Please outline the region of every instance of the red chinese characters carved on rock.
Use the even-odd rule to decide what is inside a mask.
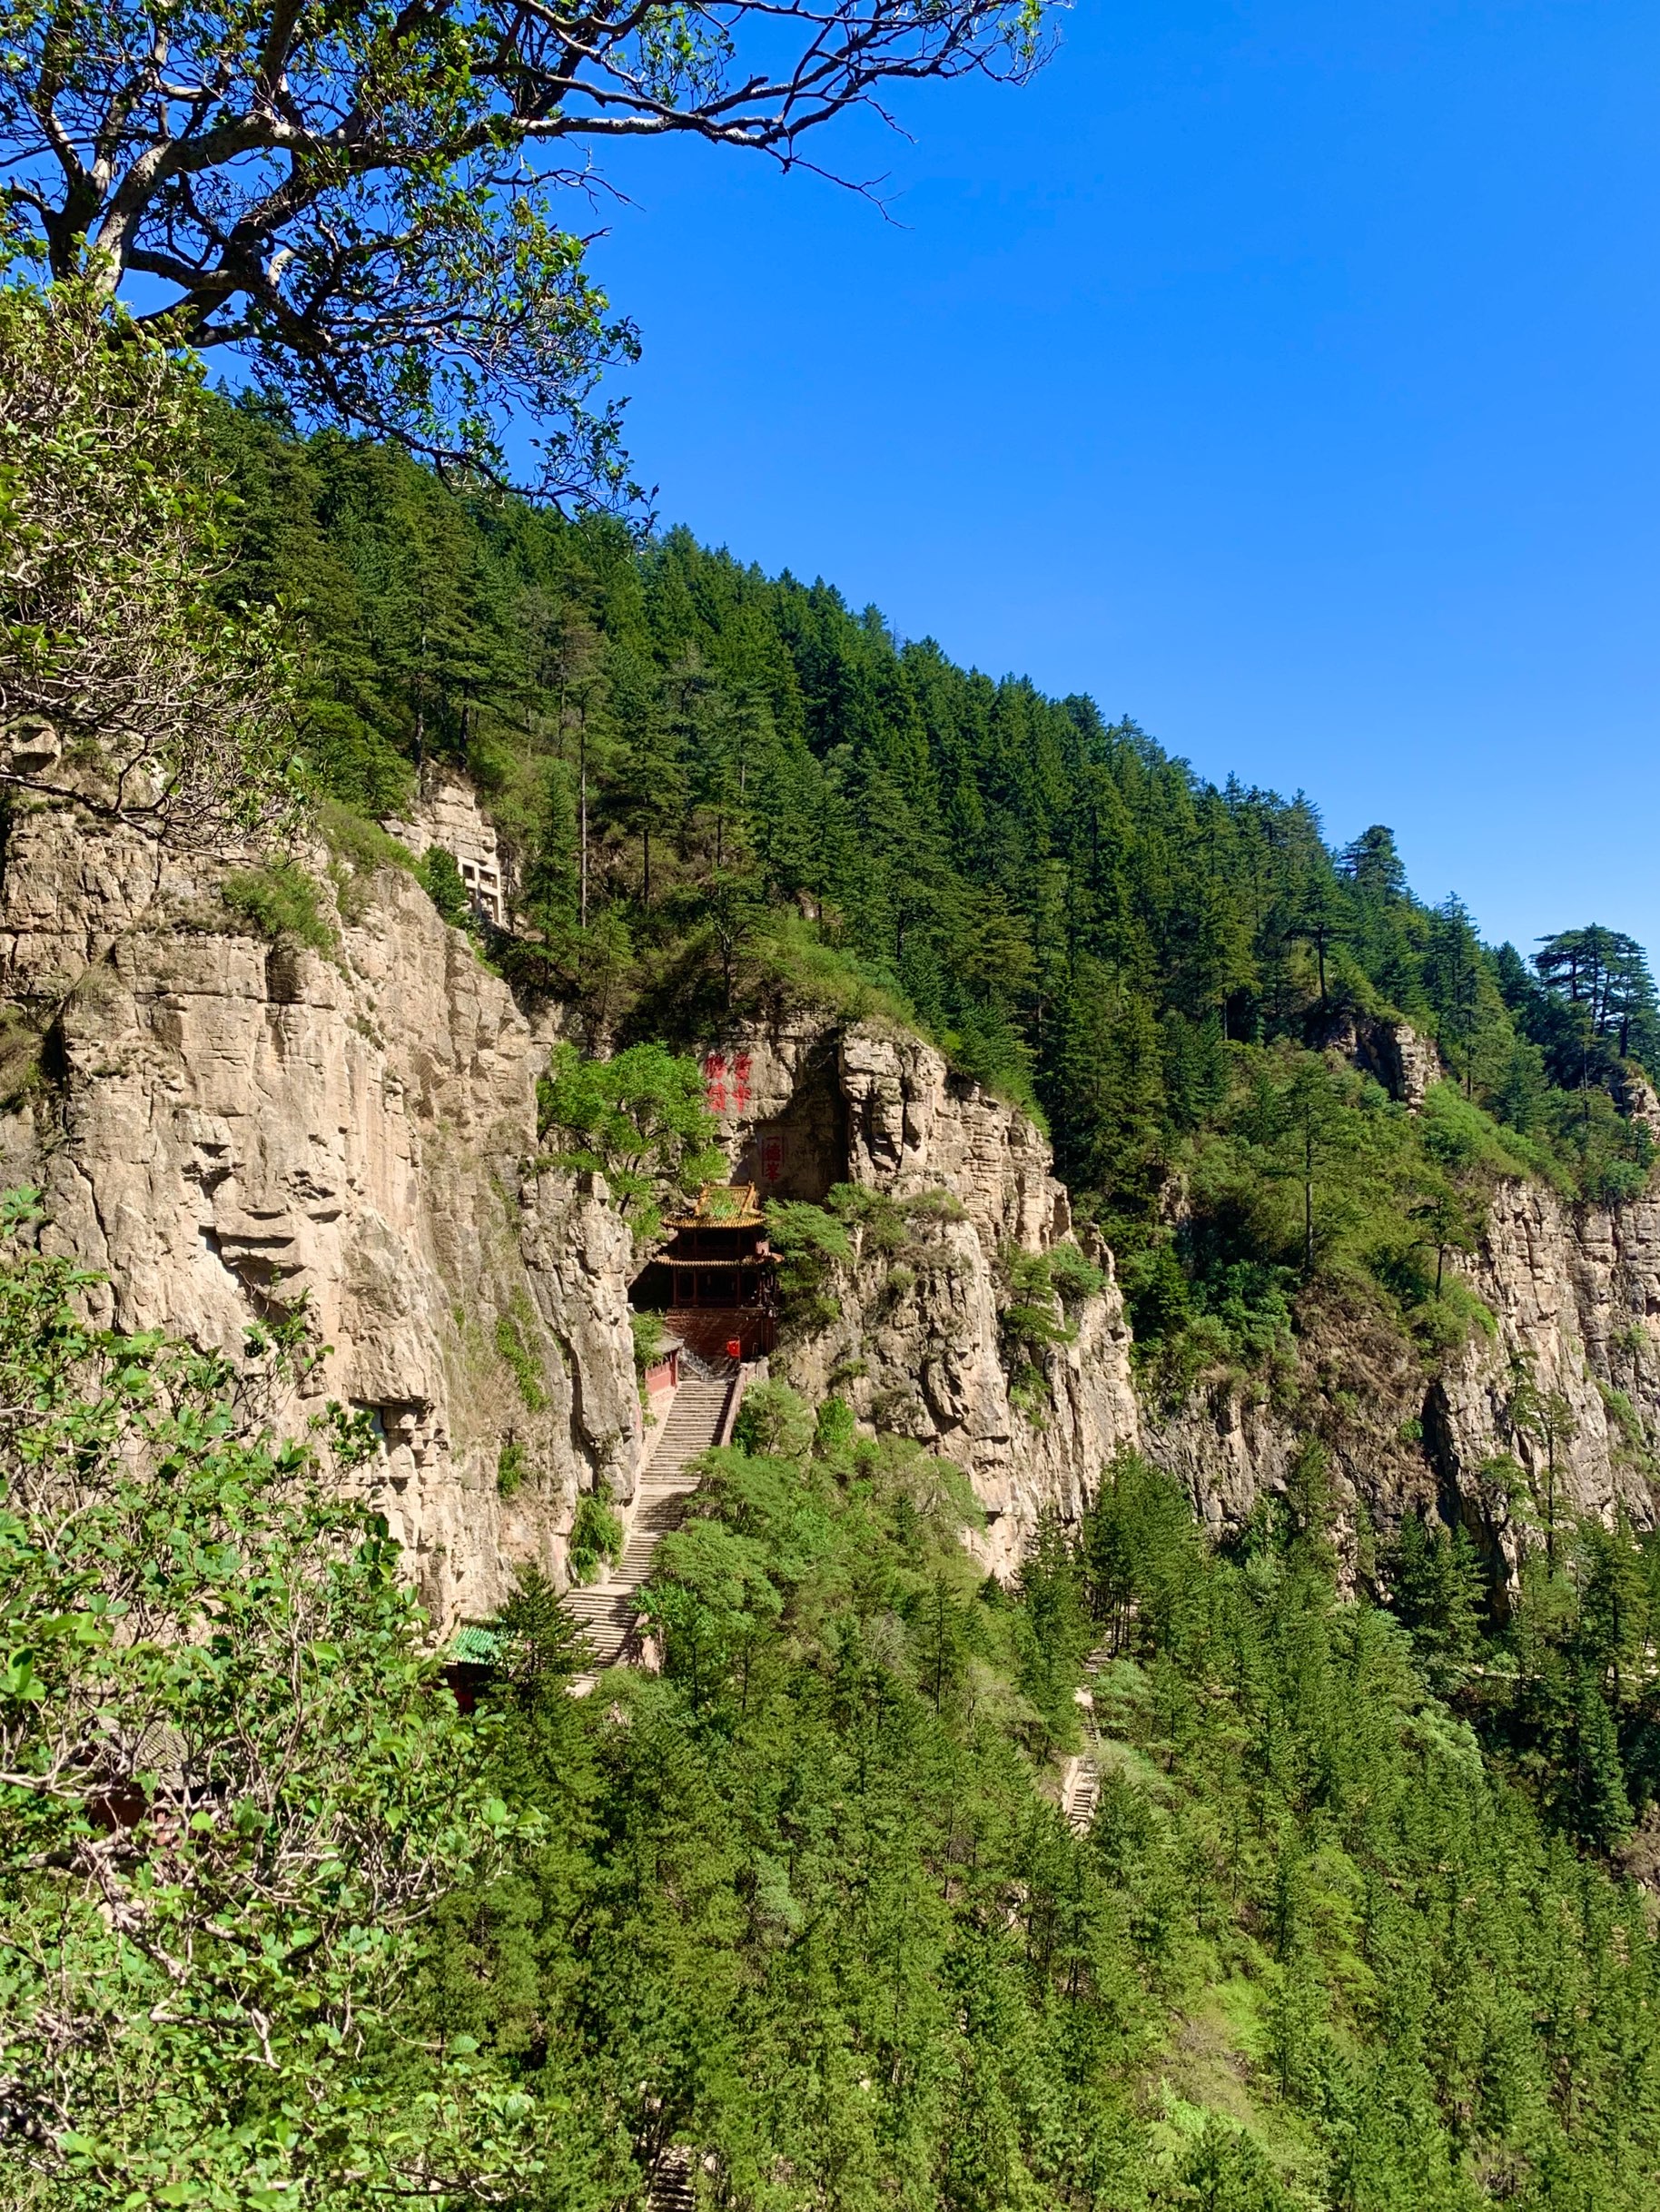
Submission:
[[[746,1112],[750,1100],[751,1056],[745,1052],[728,1057],[717,1051],[711,1051],[702,1062],[707,1109],[717,1114]]]

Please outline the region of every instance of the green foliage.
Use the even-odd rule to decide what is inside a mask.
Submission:
[[[0,1271],[0,2056],[9,2121],[0,2144],[0,2198],[21,2208],[155,2204],[340,2207],[463,2168],[490,2190],[519,2188],[530,2170],[522,2114],[507,2079],[475,2053],[410,2041],[402,2023],[427,1922],[445,1892],[500,1865],[516,1824],[479,1771],[489,1729],[464,1728],[423,1649],[428,1635],[380,1519],[341,1494],[373,1442],[335,1409],[306,1442],[278,1443],[260,1409],[304,1349],[296,1330],[254,1340],[242,1367],[149,1337],[119,1337],[87,1326],[82,1303],[94,1279],[9,1244]]]
[[[423,856],[414,871],[442,920],[452,927],[469,928],[476,926],[476,918],[455,856],[442,847],[430,847]]]
[[[8,254],[64,274],[84,268],[101,291],[132,288],[169,341],[237,349],[265,406],[402,440],[472,483],[500,483],[512,422],[534,423],[530,479],[539,498],[601,501],[638,495],[618,448],[618,408],[593,406],[596,380],[638,346],[584,269],[590,207],[581,192],[616,135],[767,150],[788,166],[825,123],[882,101],[887,83],[973,74],[1023,80],[1044,54],[1041,0],[954,0],[920,18],[889,0],[845,24],[794,24],[741,0],[715,19],[675,9],[598,16],[575,44],[545,42],[531,19],[448,11],[434,18],[301,1],[253,10],[207,0],[171,25],[160,75],[152,16],[134,0],[68,0],[48,17],[25,5],[10,20],[0,98]]]
[[[608,1487],[601,1481],[591,1490],[579,1494],[568,1542],[569,1570],[572,1583],[582,1587],[598,1579],[607,1565],[620,1559],[625,1541],[623,1524],[612,1506]]]
[[[546,1374],[536,1343],[538,1325],[527,1299],[521,1292],[516,1294],[509,1308],[498,1316],[494,1334],[495,1348],[513,1376],[519,1397],[529,1412],[544,1411],[548,1402]]]
[[[275,943],[288,939],[326,953],[334,947],[334,933],[322,911],[321,888],[306,869],[297,862],[280,858],[255,867],[230,872],[220,883],[220,894],[227,909]]]
[[[765,1381],[747,1387],[735,1426],[733,1441],[736,1447],[754,1457],[802,1457],[811,1448],[816,1432],[814,1413],[792,1388],[779,1382]]]
[[[514,1591],[489,1625],[488,1633],[496,1645],[498,1678],[508,1687],[514,1704],[535,1703],[546,1690],[563,1695],[565,1679],[588,1663],[590,1654],[584,1637],[562,1605],[558,1590],[539,1566],[529,1563],[516,1569]]]
[[[109,307],[94,285],[76,280],[39,291],[26,284],[0,284],[0,539],[7,550],[0,582],[0,725],[8,730],[8,784],[202,850],[235,853],[291,825],[299,797],[296,675],[276,610],[215,604],[213,588],[230,563],[229,507],[211,471],[210,402],[196,368],[166,340]]]
[[[1602,2212],[1641,2212],[1660,2136],[1657,1950],[1637,1903],[1554,1836],[1425,1683],[1406,1631],[1367,1605],[1340,1602],[1318,1541],[1323,1485],[1310,1458],[1283,1532],[1243,1562],[1210,1553],[1177,1486],[1134,1458],[1114,1467],[1080,1538],[1041,1526],[1013,1592],[983,1580],[961,1547],[961,1478],[909,1444],[868,1441],[774,1389],[744,1444],[714,1454],[686,1526],[665,1539],[646,1599],[663,1650],[661,1676],[612,1674],[602,1698],[509,1693],[513,1723],[494,1752],[502,1795],[565,1841],[452,1901],[423,1987],[560,2125],[563,2187],[627,2195],[620,2173],[600,2185],[606,2113],[639,2146],[670,2138],[711,2161],[729,2203],[756,2211],[811,2197],[862,2208],[1073,2205],[1097,2211],[1474,2211],[1487,2202],[1550,2207],[1567,2176]],[[1092,1830],[1075,1837],[1042,1792],[1052,1761],[1080,1741],[1075,1690],[1090,1652],[1102,1789]]]
[[[555,1047],[549,1073],[538,1082],[539,1129],[559,1144],[562,1163],[602,1174],[639,1238],[654,1237],[661,1228],[663,1202],[672,1194],[689,1200],[705,1181],[724,1179],[727,1162],[715,1141],[719,1125],[706,1105],[702,1079],[697,1062],[652,1044],[633,1045],[606,1060],[585,1058],[572,1044]]]
[[[1012,1397],[1027,1412],[1040,1415],[1049,1389],[1042,1362],[1053,1348],[1074,1341],[1076,1331],[1068,1318],[1069,1309],[1102,1291],[1108,1278],[1072,1243],[1062,1242],[1042,1254],[1008,1246],[1000,1255],[999,1272],[1003,1292],[999,1314],[1002,1348],[1013,1378]]]
[[[1044,1257],[1050,1283],[1065,1306],[1073,1306],[1101,1294],[1106,1285],[1106,1272],[1089,1260],[1075,1243],[1063,1240],[1051,1248]]]
[[[1408,1515],[1382,1561],[1392,1610],[1408,1629],[1431,1682],[1442,1695],[1456,1687],[1477,1659],[1479,1629],[1486,1605],[1485,1576],[1465,1529],[1430,1528],[1419,1515]]]
[[[1013,1591],[985,1578],[961,1540],[975,1516],[961,1471],[903,1441],[860,1438],[847,1408],[764,1385],[658,1556],[646,1595],[664,1664],[578,1701],[566,1685],[590,1660],[550,1581],[529,1567],[490,1627],[496,1685],[466,1723],[440,1689],[380,1524],[331,1491],[375,1445],[338,1415],[307,1445],[275,1446],[258,1419],[259,1370],[300,1348],[269,1344],[251,1369],[87,1328],[69,1267],[15,1250],[0,1272],[1,1578],[0,2033],[13,2124],[0,2139],[0,2193],[22,2208],[173,2202],[346,2212],[373,2193],[608,2211],[640,2199],[658,2145],[690,2146],[741,2212],[819,2199],[855,2209],[1247,2212],[1475,2212],[1485,2203],[1645,2212],[1660,2145],[1660,1953],[1639,1902],[1571,1848],[1618,1849],[1660,1777],[1644,1747],[1655,1604],[1652,1556],[1624,1531],[1576,1531],[1570,1573],[1532,1554],[1517,1622],[1482,1625],[1466,1555],[1410,1524],[1388,1556],[1402,1624],[1334,1589],[1324,1462],[1305,1452],[1280,1511],[1234,1560],[1210,1551],[1178,1486],[1133,1457],[1114,1465],[1081,1532],[1041,1525]],[[1082,1742],[1076,1691],[1090,1682],[1101,1796],[1091,1832],[1076,1836],[1053,1804],[1057,1760]],[[1504,1676],[1521,1726],[1562,1732],[1548,1763],[1477,1707]],[[1497,1763],[1434,1691],[1427,1668],[1471,1704]],[[1484,1639],[1516,1665],[1467,1664]]]
[[[254,867],[232,871],[221,879],[220,894],[227,909],[272,943],[292,942],[330,957],[338,950],[338,937],[323,909],[321,889],[303,865],[292,859],[276,858]]]
[[[777,1261],[777,1279],[787,1320],[807,1330],[825,1324],[838,1309],[827,1294],[835,1269],[852,1262],[855,1249],[845,1223],[832,1210],[803,1201],[768,1201],[766,1208],[768,1244]]]
[[[1329,1566],[1306,1541],[1309,1477],[1277,1541],[1234,1562],[1205,1552],[1179,1490],[1140,1461],[1123,1460],[1086,1524],[1082,1550],[1091,1601],[1117,1659],[1096,1677],[1095,1709],[1111,1756],[1093,1838],[1146,1974],[1189,2016],[1205,2018],[1240,2056],[1212,2076],[1192,2057],[1165,2078],[1195,2100],[1234,2073],[1223,2109],[1239,2116],[1238,2080],[1251,2084],[1245,2139],[1206,2120],[1199,2143],[1241,2155],[1243,2168],[1299,2203],[1477,2206],[1497,2197],[1545,2205],[1569,2172],[1590,2202],[1636,2206],[1660,2116],[1660,2076],[1592,2059],[1576,2005],[1635,2031],[1660,1997],[1660,1952],[1630,1893],[1577,1861],[1517,1785],[1481,1760],[1475,1736],[1435,1698],[1413,1653],[1456,1674],[1477,1636],[1468,1555],[1407,1526],[1394,1556],[1398,1604],[1416,1619],[1411,1640],[1378,1611],[1336,1600]],[[1585,1739],[1582,1822],[1612,1830],[1621,1815],[1615,1774],[1586,1716],[1569,1714]],[[1569,2096],[1554,2070],[1566,2047],[1589,2069]],[[1188,2187],[1211,2164],[1194,2148],[1182,2161]],[[1265,2175],[1250,2154],[1265,2148],[1280,2171]]]
[[[414,872],[417,865],[408,849],[372,819],[337,798],[326,795],[318,800],[313,810],[315,824],[335,857],[361,874],[389,867]]]
[[[674,531],[641,548],[612,528],[456,496],[383,449],[288,439],[246,410],[226,424],[226,451],[248,507],[244,596],[293,590],[312,626],[323,773],[348,797],[422,757],[455,760],[477,778],[526,891],[527,933],[498,954],[515,988],[571,1003],[594,1043],[703,1042],[734,1014],[766,1020],[794,1005],[919,1026],[946,1048],[954,1071],[1046,1112],[1080,1219],[1097,1223],[1120,1259],[1146,1368],[1173,1395],[1220,1369],[1283,1390],[1296,1313],[1324,1285],[1364,1280],[1435,1361],[1483,1320],[1456,1287],[1497,1177],[1538,1173],[1568,1195],[1618,1201],[1645,1185],[1652,1145],[1631,1110],[1645,1022],[1624,1017],[1613,933],[1580,986],[1484,945],[1456,900],[1431,910],[1410,896],[1388,832],[1378,825],[1334,855],[1306,803],[1199,781],[1131,725],[1107,726],[1086,700],[1048,701],[1019,681],[993,685],[847,608],[828,588],[763,577]],[[1451,1076],[1408,1114],[1339,1058],[1386,1067],[1400,1020],[1438,1042]]]
[[[1465,1544],[1406,1525],[1387,1563],[1391,1605],[1409,1629],[1428,1668],[1477,1729],[1493,1757],[1522,1781],[1557,1824],[1590,1849],[1614,1853],[1660,1798],[1660,1695],[1648,1656],[1660,1632],[1660,1543],[1591,1521],[1564,1527],[1555,1511],[1548,1458],[1533,1483],[1514,1462],[1493,1464],[1483,1476],[1506,1500],[1523,1548],[1519,1592],[1492,1606]],[[1512,1422],[1548,1454],[1553,1432],[1559,1444],[1570,1427],[1563,1402],[1519,1386],[1512,1405]]]
[[[509,1438],[501,1447],[498,1459],[497,1484],[498,1493],[504,1501],[510,1500],[523,1486],[531,1470],[529,1456],[523,1443],[517,1439]]]
[[[662,1358],[667,1332],[660,1313],[650,1310],[637,1311],[631,1308],[628,1315],[637,1377],[643,1378],[647,1369]]]

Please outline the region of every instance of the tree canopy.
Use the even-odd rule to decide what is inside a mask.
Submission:
[[[611,141],[684,135],[795,163],[810,158],[821,127],[910,79],[1024,75],[1041,56],[1042,0],[719,0],[692,7],[640,0],[588,9],[502,0],[418,0],[395,7],[291,0],[216,0],[184,9],[142,0],[21,0],[7,9],[0,113],[8,242],[62,279],[83,272],[104,292],[132,291],[141,311],[199,350],[233,347],[304,416],[398,436],[425,456],[502,472],[504,427],[515,409],[529,416],[537,443],[535,489],[550,497],[613,497],[627,485],[616,408],[591,403],[600,372],[636,351],[636,336],[586,272],[587,229],[603,176],[592,166]]]

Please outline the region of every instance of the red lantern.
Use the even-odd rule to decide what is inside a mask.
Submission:
[[[726,1348],[727,1356],[734,1360],[741,1360],[743,1347],[740,1339],[728,1339]]]

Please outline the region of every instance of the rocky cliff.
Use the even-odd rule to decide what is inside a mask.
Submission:
[[[1450,1351],[1424,1350],[1356,1286],[1329,1285],[1303,1301],[1294,1382],[1280,1402],[1230,1383],[1198,1391],[1183,1406],[1144,1408],[1142,1432],[1150,1453],[1181,1476],[1206,1521],[1217,1533],[1243,1524],[1260,1495],[1282,1488],[1302,1438],[1312,1432],[1328,1447],[1352,1559],[1366,1525],[1387,1536],[1409,1511],[1465,1526],[1502,1570],[1514,1567],[1525,1530],[1577,1515],[1625,1516],[1643,1528],[1660,1519],[1660,1197],[1613,1208],[1572,1205],[1540,1181],[1503,1180],[1492,1193],[1476,1251],[1448,1259],[1491,1318]],[[1335,1022],[1324,1048],[1377,1076],[1400,1102],[1416,1109],[1441,1071],[1433,1046],[1399,1023]],[[1537,1407],[1552,1398],[1559,1409],[1547,1434]]]
[[[356,870],[311,854],[325,891],[316,947],[265,936],[225,904],[222,873],[164,854],[139,835],[43,808],[12,815],[0,879],[0,987],[6,1000],[5,1153],[9,1181],[34,1180],[44,1191],[44,1243],[104,1271],[106,1317],[123,1328],[164,1327],[233,1352],[251,1321],[302,1306],[330,1353],[307,1387],[368,1410],[383,1440],[371,1486],[440,1624],[491,1609],[518,1560],[558,1569],[577,1491],[604,1476],[626,1496],[638,1463],[639,1423],[627,1307],[630,1236],[593,1181],[535,1171],[534,1079],[544,1059],[509,993],[403,869]],[[259,910],[261,878],[247,877],[244,912]]]
[[[382,1441],[369,1480],[440,1625],[490,1611],[521,1560],[559,1571],[578,1494],[602,1479],[627,1501],[644,1447],[627,1310],[633,1243],[600,1182],[537,1166],[534,1088],[557,1018],[533,1028],[462,932],[446,927],[407,868],[351,864],[318,848],[304,857],[321,896],[309,945],[270,904],[258,870],[224,872],[64,809],[21,808],[11,817],[0,874],[1,1149],[7,1180],[41,1187],[44,1243],[102,1271],[104,1316],[123,1328],[163,1327],[234,1353],[251,1322],[302,1309],[328,1353],[305,1387],[368,1410]],[[1127,1332],[1112,1279],[1074,1313],[1072,1338],[1045,1353],[1043,1388],[1016,1405],[1000,1349],[1001,1255],[1046,1249],[1069,1231],[1070,1215],[1043,1141],[1025,1116],[949,1074],[941,1056],[916,1040],[822,1021],[727,1042],[744,1081],[711,1081],[736,1164],[773,1168],[768,1194],[817,1196],[846,1180],[906,1206],[905,1256],[861,1243],[835,1326],[794,1338],[782,1363],[808,1389],[844,1388],[863,1417],[937,1445],[967,1468],[991,1517],[987,1555],[1006,1565],[1042,1505],[1074,1511],[1114,1449],[1136,1435]]]
[[[302,1308],[330,1352],[307,1387],[367,1409],[382,1439],[371,1483],[440,1624],[491,1610],[521,1560],[560,1571],[577,1496],[601,1479],[629,1498],[644,1448],[627,1306],[637,1256],[603,1185],[536,1162],[535,1084],[558,1014],[533,1028],[461,932],[446,927],[408,870],[309,856],[323,894],[310,945],[262,915],[257,870],[228,904],[223,873],[64,809],[17,809],[0,854],[0,1150],[7,1180],[41,1186],[44,1242],[104,1271],[107,1318],[234,1350],[251,1320]],[[1139,1442],[1181,1476],[1213,1528],[1240,1525],[1311,1429],[1327,1442],[1349,1522],[1386,1530],[1414,1507],[1462,1520],[1512,1558],[1520,1523],[1556,1509],[1655,1519],[1660,1436],[1660,1200],[1577,1210],[1537,1183],[1500,1186],[1478,1251],[1457,1265],[1495,1320],[1451,1355],[1427,1358],[1359,1293],[1331,1288],[1304,1314],[1293,1402],[1282,1409],[1231,1385],[1201,1390],[1179,1408],[1139,1404],[1111,1254],[1083,1235],[1102,1288],[1069,1299],[1057,1341],[1013,1357],[1006,1327],[1015,1261],[1072,1239],[1070,1209],[1040,1131],[914,1037],[871,1024],[808,1017],[720,1039],[705,1063],[735,1168],[770,1197],[817,1200],[846,1183],[882,1201],[878,1215],[848,1220],[852,1245],[818,1318],[786,1332],[776,1367],[814,1396],[838,1390],[868,1425],[913,1436],[964,1466],[987,1513],[987,1561],[1006,1570],[1040,1510],[1077,1513],[1116,1449]],[[1377,1026],[1329,1040],[1414,1105],[1436,1072],[1431,1047]],[[1521,1377],[1566,1408],[1553,1441],[1515,1417]]]
[[[1023,1389],[1003,1341],[1011,1254],[1045,1254],[1072,1235],[1071,1210],[1045,1140],[1024,1113],[950,1071],[942,1054],[913,1034],[805,1020],[782,1032],[748,1031],[724,1042],[708,1062],[736,1170],[774,1198],[819,1200],[835,1183],[849,1183],[890,1203],[876,1219],[852,1222],[853,1262],[838,1269],[830,1288],[834,1318],[786,1331],[773,1366],[814,1398],[837,1390],[867,1425],[916,1438],[963,1466],[987,1515],[987,1563],[1006,1571],[1042,1509],[1076,1516],[1114,1453],[1138,1438],[1129,1332],[1108,1251],[1091,1242],[1104,1286],[1070,1303],[1065,1338],[1043,1348]]]

